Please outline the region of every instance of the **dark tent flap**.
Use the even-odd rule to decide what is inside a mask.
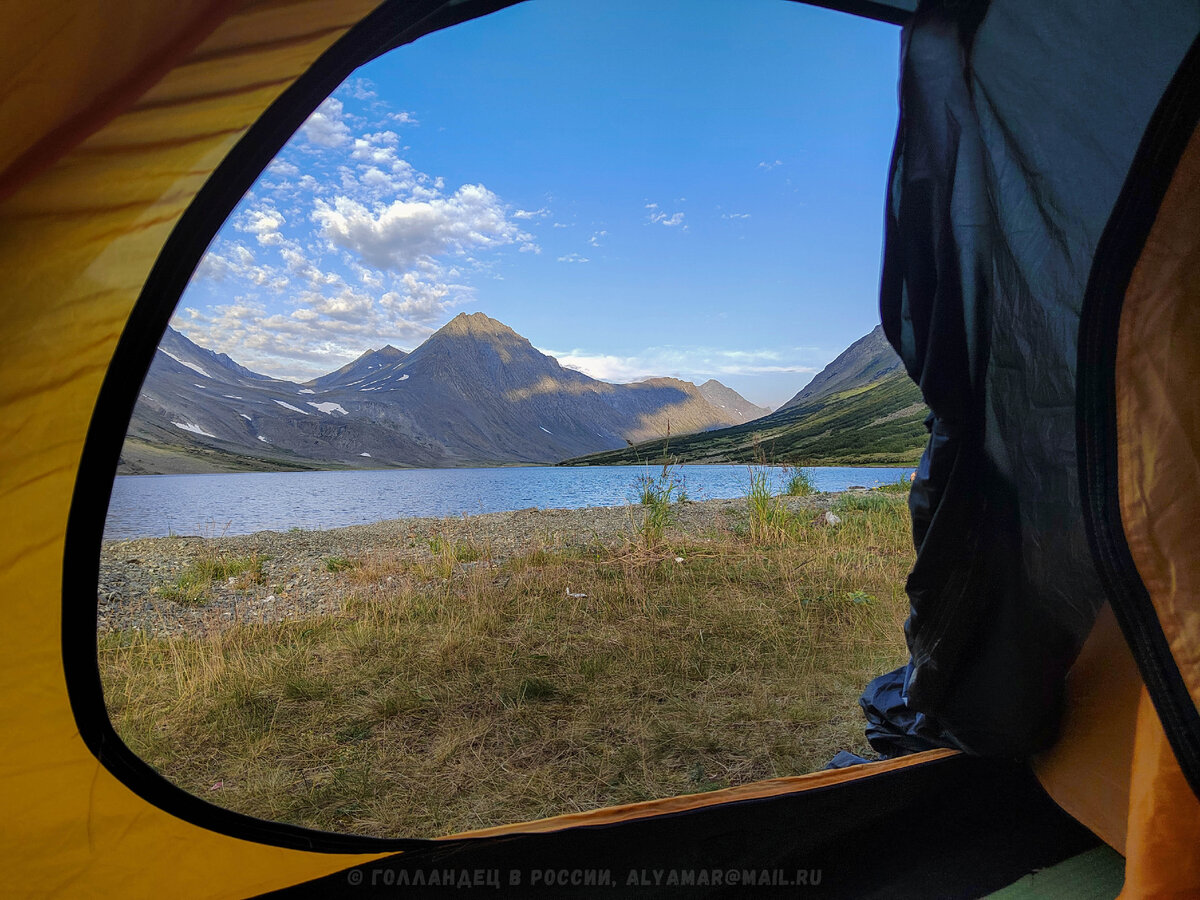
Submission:
[[[884,328],[931,408],[929,441],[910,500],[918,558],[907,585],[912,610],[906,629],[912,660],[905,688],[908,705],[965,750],[990,754],[1024,754],[1045,746],[1055,738],[1064,678],[1104,598],[1084,530],[1076,460],[1076,352],[1080,310],[1095,250],[1152,113],[1200,27],[1200,3],[1156,7],[1154,16],[1112,0],[1045,4],[1024,0],[996,0],[990,3],[925,3],[905,31],[899,130],[890,179],[881,306]]]

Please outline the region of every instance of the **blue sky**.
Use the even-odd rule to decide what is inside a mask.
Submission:
[[[409,350],[459,312],[484,311],[529,338],[535,346],[596,377],[623,382],[663,374],[700,382],[713,376],[761,405],[779,406],[846,346],[878,324],[877,293],[887,164],[895,127],[899,29],[852,16],[778,0],[666,0],[662,2],[535,0],[419,40],[362,67],[317,110],[248,193],[212,244],[180,303],[173,325],[194,340],[263,373],[305,381],[387,343]]]

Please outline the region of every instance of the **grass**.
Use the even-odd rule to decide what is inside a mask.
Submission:
[[[661,541],[664,530],[675,522],[673,504],[687,499],[685,479],[679,472],[677,467],[665,458],[666,452],[664,447],[664,457],[659,474],[651,474],[649,469],[636,479],[635,488],[639,503],[645,508],[641,526],[641,534],[648,547]]]
[[[901,626],[908,609],[901,585],[913,558],[904,498],[880,494],[838,503],[839,528],[815,528],[798,516],[768,542],[724,529],[697,536],[667,529],[653,547],[636,538],[573,552],[534,542],[518,556],[463,563],[449,541],[433,563],[415,563],[389,548],[374,549],[335,573],[342,614],[301,621],[235,626],[199,637],[150,638],[139,632],[100,634],[99,657],[111,719],[128,746],[168,778],[198,796],[252,816],[344,832],[428,837],[496,824],[723,787],[821,768],[838,748],[867,753],[856,697],[870,678],[903,662],[906,655]]]
[[[263,558],[257,554],[235,557],[214,554],[204,556],[192,562],[174,582],[160,587],[157,592],[167,599],[187,605],[202,605],[208,601],[213,583],[228,581],[240,589],[264,582]]]
[[[908,477],[902,476],[895,481],[878,485],[874,490],[885,493],[900,494],[907,496],[911,491],[912,483]]]
[[[784,494],[793,497],[805,497],[816,493],[813,472],[805,468],[784,467],[784,474],[785,479]]]
[[[327,571],[335,573],[348,570],[355,567],[355,562],[348,558],[340,556],[333,556],[325,559],[325,567]]]

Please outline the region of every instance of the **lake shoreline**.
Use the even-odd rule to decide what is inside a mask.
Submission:
[[[98,631],[140,631],[156,637],[184,634],[198,636],[236,624],[269,623],[341,613],[347,595],[341,571],[387,558],[390,563],[430,564],[445,556],[448,548],[469,548],[471,559],[451,560],[458,567],[498,567],[508,559],[540,549],[566,552],[638,542],[645,512],[639,504],[571,509],[527,509],[450,517],[411,517],[321,530],[261,531],[246,535],[148,537],[103,541],[98,586]],[[748,518],[745,497],[673,503],[674,523],[663,533],[667,540],[703,541],[734,533]],[[178,602],[165,596],[192,571],[215,560],[234,560],[258,567],[252,578],[242,574],[214,580],[204,602]],[[845,492],[832,492],[779,499],[796,516],[817,516]],[[870,493],[864,488],[848,493]]]
[[[272,530],[340,528],[398,518],[470,516],[535,507],[544,509],[618,507],[637,502],[647,480],[662,480],[662,466],[633,466],[588,468],[528,467],[387,470],[298,473],[241,473],[236,477],[182,475],[147,478],[118,478],[114,483],[105,526],[106,540],[154,536],[246,534]],[[674,497],[700,501],[722,498],[745,498],[753,475],[766,475],[772,493],[785,493],[796,471],[780,467],[749,467],[742,465],[681,465],[665,473]],[[853,486],[871,487],[908,480],[912,468],[811,467],[805,470],[812,489],[819,492],[841,491]]]

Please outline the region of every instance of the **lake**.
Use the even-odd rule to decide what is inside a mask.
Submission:
[[[213,536],[296,529],[326,529],[396,518],[453,516],[529,508],[579,508],[591,506],[618,506],[637,501],[637,478],[646,474],[658,474],[660,467],[616,466],[612,467],[534,467],[407,469],[196,475],[126,476],[116,477],[104,535],[108,539],[193,534]],[[739,497],[747,492],[750,471],[746,465],[687,465],[678,467],[690,500]],[[908,477],[913,468],[814,467],[808,470],[818,491],[842,490],[853,485],[870,487]],[[784,469],[766,467],[777,491],[784,482]]]

